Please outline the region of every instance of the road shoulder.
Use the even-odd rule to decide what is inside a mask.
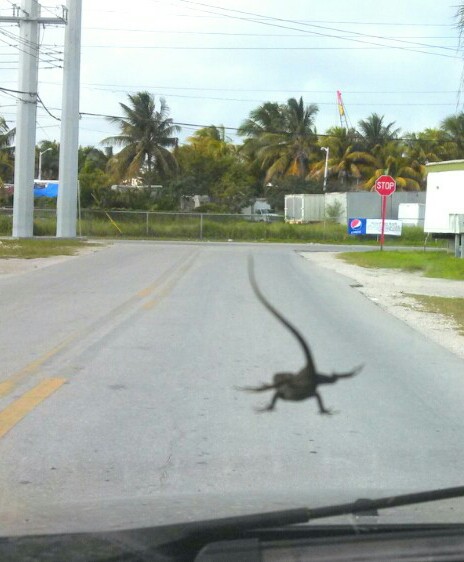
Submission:
[[[336,272],[353,280],[352,286],[389,313],[394,315],[431,339],[464,359],[464,337],[459,334],[457,327],[453,320],[446,316],[440,314],[422,311],[417,301],[408,295],[412,294],[458,298],[464,298],[464,282],[441,279],[427,278],[417,273],[408,273],[396,270],[387,269],[367,268],[349,264],[336,257],[339,252],[299,252],[302,257],[318,265]]]
[[[94,244],[84,247],[78,249],[74,255],[50,256],[52,257],[32,258],[28,259],[24,258],[6,258],[0,259],[0,278],[10,277],[27,273],[35,270],[44,268],[88,254],[97,252],[110,246],[107,242],[103,243]]]

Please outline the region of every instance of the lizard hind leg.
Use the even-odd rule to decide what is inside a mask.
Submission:
[[[269,405],[264,407],[259,408],[259,407],[254,410],[258,413],[269,412],[274,410],[275,406],[276,403],[279,397],[279,393],[277,392],[276,392],[273,397]]]
[[[319,413],[322,414],[330,415],[333,413],[330,409],[326,409],[324,406],[322,399],[318,392],[315,392],[314,395],[317,400],[319,408]]]

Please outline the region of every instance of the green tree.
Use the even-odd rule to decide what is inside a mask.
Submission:
[[[79,172],[85,168],[88,171],[98,169],[104,171],[106,171],[112,150],[106,151],[101,150],[93,146],[80,146],[78,150],[78,166]]]
[[[285,104],[280,104],[276,102],[266,102],[249,113],[249,118],[244,121],[238,130],[238,134],[253,139],[257,139],[264,133],[277,133],[285,131],[286,125],[285,113],[286,109]]]
[[[443,120],[440,126],[445,135],[446,140],[449,141],[455,145],[455,151],[452,158],[455,159],[459,159],[464,158],[464,112],[459,114],[449,116]]]
[[[0,182],[5,183],[12,183],[13,179],[14,166],[13,149],[10,145],[15,133],[15,129],[10,129],[3,117],[0,117]]]
[[[252,198],[253,192],[252,187],[253,179],[248,173],[245,166],[239,161],[235,159],[229,159],[227,167],[217,184],[213,185],[212,193],[213,201],[217,202],[225,206],[229,212],[239,213],[243,207],[247,206]]]
[[[409,133],[405,135],[405,140],[406,150],[410,158],[424,165],[428,162],[432,162],[448,160],[457,158],[457,151],[455,143],[451,141],[446,132],[442,129],[427,128],[424,131],[416,133]]]
[[[380,116],[376,113],[372,113],[367,119],[358,122],[360,136],[363,149],[369,151],[373,149],[377,146],[381,146],[397,138],[400,128],[394,129],[395,121],[384,125],[384,116]]]
[[[325,136],[319,142],[320,148],[325,147],[329,148],[328,173],[328,190],[334,189],[338,191],[351,189],[354,185],[358,185],[363,176],[363,169],[373,163],[374,159],[370,153],[363,152],[360,148],[359,134],[353,129],[348,129],[341,127],[333,127],[328,129]],[[322,183],[325,169],[325,155],[321,151],[322,157],[311,166],[311,170],[307,178]]]
[[[38,154],[42,152],[42,163],[41,178],[47,180],[54,179],[58,179],[59,175],[59,156],[60,146],[58,142],[54,141],[43,140],[36,148],[36,167],[37,173],[36,178],[39,177],[38,168],[40,159]]]
[[[122,134],[104,139],[101,143],[124,147],[116,156],[114,162],[121,179],[130,179],[142,176],[149,185],[155,183],[157,177],[166,178],[173,174],[177,169],[177,163],[171,149],[177,145],[176,133],[180,131],[180,127],[174,124],[172,118],[168,117],[169,109],[164,98],[160,98],[160,110],[156,109],[154,96],[148,92],[144,91],[128,96],[130,104],[119,103],[125,117],[112,117],[108,120],[120,128]]]
[[[285,176],[295,176],[303,178],[308,174],[310,160],[315,158],[315,154],[317,147],[317,136],[314,126],[314,120],[319,108],[315,104],[305,105],[302,96],[300,99],[290,98],[286,104],[274,104],[269,102],[250,113],[250,118],[243,123],[238,132],[252,140],[245,141],[245,148],[265,173],[264,178],[264,184]]]
[[[179,198],[183,195],[208,195],[214,203],[231,212],[235,212],[247,204],[253,191],[254,178],[249,172],[244,158],[235,145],[226,138],[223,127],[210,126],[198,130],[187,139],[187,143],[177,148],[175,153],[179,166],[179,174],[169,185],[170,190]]]
[[[392,176],[396,181],[398,191],[419,191],[425,187],[425,166],[409,158],[405,149],[405,145],[397,142],[391,142],[381,146],[377,146],[373,151],[373,155],[376,159],[372,161],[371,173],[370,177],[367,177],[362,186],[363,188],[374,189],[375,180],[381,175],[386,174]]]
[[[111,176],[106,172],[106,168],[108,161],[108,156],[102,151],[92,146],[79,147],[79,175],[81,203],[82,207],[91,207],[97,205],[104,195],[103,191],[111,186]]]
[[[225,130],[223,126],[219,127],[212,125],[198,130],[191,136],[187,140],[194,150],[199,153],[214,157],[220,157],[235,153],[237,152],[236,148],[225,135]]]
[[[280,104],[276,102],[266,102],[250,112],[249,118],[244,121],[238,130],[238,134],[246,138],[240,148],[240,152],[247,163],[248,171],[255,179],[255,189],[257,195],[264,195],[263,191],[266,183],[265,178],[266,174],[266,170],[262,167],[262,163],[258,157],[258,151],[261,147],[261,138],[264,133],[277,133],[285,130],[285,104]]]

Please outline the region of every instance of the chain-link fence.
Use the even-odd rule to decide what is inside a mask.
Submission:
[[[284,216],[278,216],[268,217],[259,215],[188,213],[116,210],[81,209],[77,221],[77,234],[86,237],[126,237],[193,240],[243,238],[265,238],[270,227],[276,223],[284,224]],[[56,231],[56,209],[34,209],[34,234],[40,236],[53,236]],[[11,235],[13,209],[4,207],[0,212],[0,234],[5,235]]]
[[[195,213],[87,209],[81,209],[76,224],[78,236],[94,238],[132,238],[165,240],[220,241],[280,241],[342,243],[358,243],[364,240],[372,241],[372,236],[361,235],[354,237],[348,234],[346,224],[339,224],[335,218],[331,218],[307,224],[292,224],[284,221],[284,216],[267,217],[258,215]],[[34,236],[56,236],[56,209],[34,209]],[[424,244],[424,233],[422,227],[404,227],[401,237],[396,237],[395,243],[419,245]],[[13,208],[2,208],[0,212],[0,235],[10,236],[12,232]]]

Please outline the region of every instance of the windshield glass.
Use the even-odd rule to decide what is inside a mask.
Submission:
[[[115,529],[209,519],[300,507],[313,507],[463,485],[464,287],[463,114],[458,110],[462,63],[459,51],[460,8],[437,2],[360,2],[354,10],[338,0],[312,7],[301,1],[227,2],[83,1],[79,24],[74,2],[66,9],[45,5],[34,17],[34,2],[0,1],[2,87],[0,113],[0,524],[3,535]],[[453,500],[391,509],[378,517],[389,522],[464,522],[464,500]],[[68,36],[81,28],[80,66]],[[30,87],[18,81],[35,59],[38,76],[28,69]],[[77,110],[72,92],[79,93]]]

